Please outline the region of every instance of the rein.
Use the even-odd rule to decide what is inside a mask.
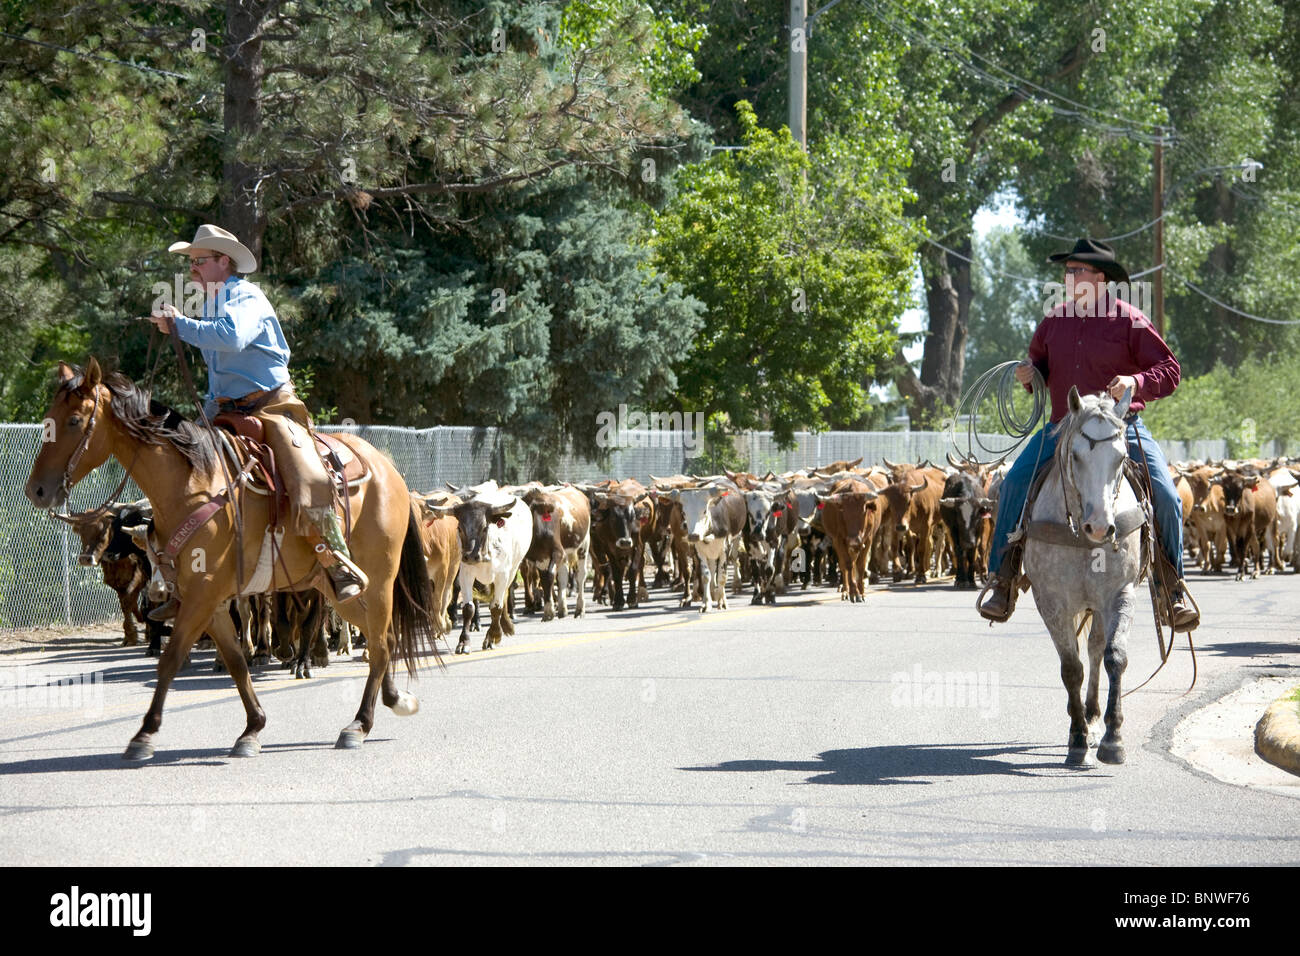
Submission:
[[[208,418],[202,401],[199,396],[183,351],[182,344],[173,321],[169,336],[183,378],[198,408],[200,419],[207,430],[213,443],[226,485],[226,493],[234,514],[233,528],[236,541],[237,580],[236,593],[243,588],[245,582],[242,508],[240,502],[240,487],[236,487],[223,453],[219,434]]]

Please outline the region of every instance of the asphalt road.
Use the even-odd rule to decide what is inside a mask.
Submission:
[[[990,629],[973,611],[974,595],[943,584],[872,588],[864,605],[847,605],[823,588],[787,596],[773,609],[733,597],[726,613],[679,611],[664,591],[654,591],[650,605],[618,615],[593,604],[583,621],[520,618],[519,633],[492,652],[445,658],[448,670],[425,669],[416,687],[422,711],[404,719],[381,707],[371,737],[360,751],[335,751],[334,740],[356,710],[365,664],[338,661],[308,681],[287,680],[277,667],[262,669],[256,687],[269,717],[260,757],[240,761],[226,757],[245,720],[230,678],[210,672],[211,651],[198,653],[171,693],[154,761],[130,766],[119,756],[139,724],[153,686],[152,662],[103,638],[44,653],[1,654],[0,860],[9,865],[325,864],[370,865],[508,864],[725,865],[1133,864],[1152,865],[1288,864],[1300,861],[1300,820],[1295,793],[1222,783],[1169,753],[1171,737],[1182,718],[1263,675],[1300,675],[1300,575],[1237,583],[1226,577],[1192,581],[1206,620],[1196,635],[1200,670],[1195,691],[1185,642],[1155,680],[1125,700],[1126,765],[1065,768],[1067,719],[1055,652],[1028,595],[1009,624]],[[1144,618],[1131,635],[1128,687],[1146,679],[1158,662],[1153,626]],[[52,700],[46,681],[72,672],[102,680]]]

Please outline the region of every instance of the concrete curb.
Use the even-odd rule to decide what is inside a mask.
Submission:
[[[1255,733],[1255,750],[1258,755],[1269,762],[1294,774],[1300,775],[1300,706],[1294,698],[1294,688],[1285,695],[1277,699],[1271,704],[1257,723]]]

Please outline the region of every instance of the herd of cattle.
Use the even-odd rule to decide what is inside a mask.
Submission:
[[[680,607],[726,609],[729,571],[734,595],[750,587],[754,604],[774,604],[781,593],[824,583],[838,586],[842,599],[864,601],[865,584],[953,576],[955,588],[975,589],[984,577],[1004,467],[991,470],[949,457],[947,467],[889,462],[862,469],[860,459],[785,474],[652,477],[649,488],[634,479],[584,484],[498,486],[494,481],[411,497],[421,510],[426,562],[435,596],[434,631],[448,638],[461,618],[456,653],[466,652],[470,630],[478,628],[478,601],[487,601],[491,619],[481,647],[486,651],[514,632],[515,592],[521,585],[524,611],[551,619],[585,612],[589,569],[593,600],[618,612],[647,600],[646,562],[654,564],[650,588],[668,588]],[[1229,560],[1240,578],[1298,567],[1296,535],[1300,509],[1300,464],[1282,459],[1178,464],[1170,467],[1182,501],[1189,564],[1219,574]],[[146,611],[164,598],[148,561],[151,510],[144,500],[67,518],[82,539],[81,565],[99,565],[121,602],[126,646],[138,643],[137,620],[148,637],[148,654],[158,655],[167,627],[148,620]],[[273,653],[299,676],[310,676],[310,665],[328,663],[328,641],[350,654],[352,636],[316,592],[240,600],[231,609],[251,660],[265,663]]]

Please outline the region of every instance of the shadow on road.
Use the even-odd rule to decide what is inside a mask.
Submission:
[[[1065,747],[1009,743],[989,745],[962,744],[952,745],[906,745],[834,750],[821,753],[816,760],[800,761],[744,760],[729,761],[713,766],[677,768],[688,771],[727,772],[760,772],[781,771],[814,773],[805,782],[813,784],[857,785],[904,784],[929,784],[928,777],[987,776],[1005,775],[1034,777],[1044,775],[1036,771],[1050,771],[1053,777],[1063,769]],[[1040,759],[1049,754],[1054,755],[1051,763],[1025,762],[1023,758]]]
[[[135,770],[152,766],[222,766],[244,759],[229,757],[229,747],[180,750],[159,749],[152,759],[138,762],[124,760],[120,751],[103,754],[86,754],[41,758],[0,764],[0,777],[12,774],[34,774],[115,770]],[[271,744],[263,745],[263,753],[302,751],[333,751],[333,742],[314,742]],[[375,738],[366,742],[368,746],[385,738]]]

